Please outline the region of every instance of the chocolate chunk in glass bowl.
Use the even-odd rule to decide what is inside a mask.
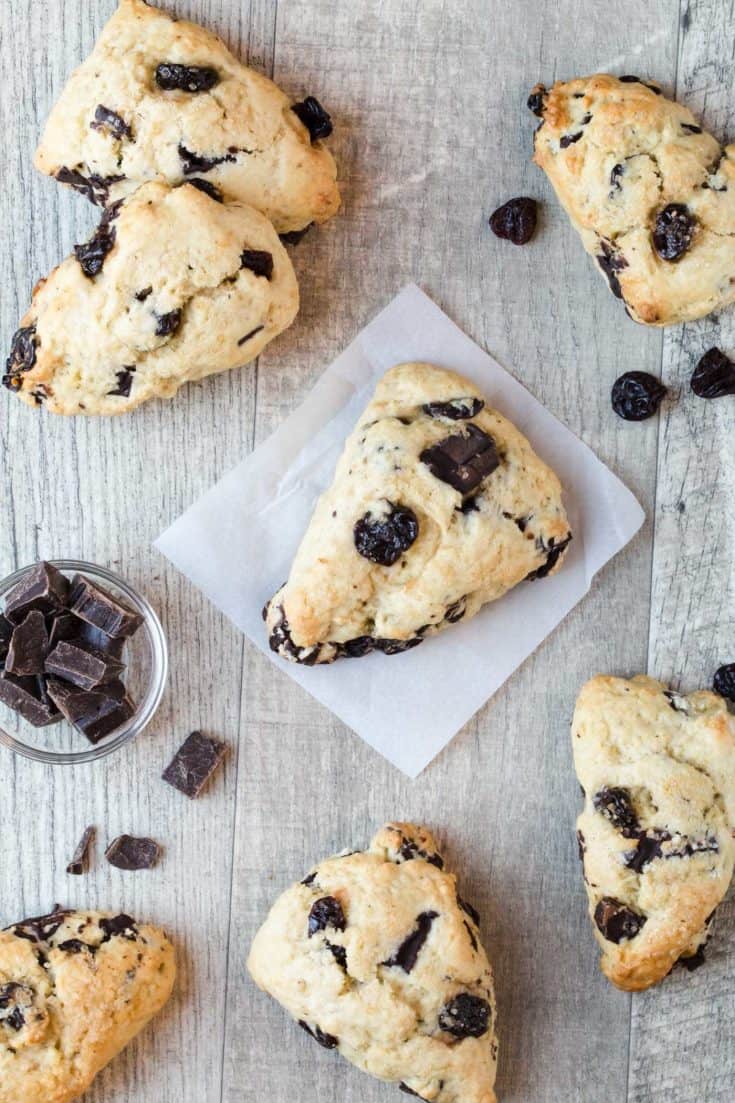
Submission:
[[[622,375],[615,381],[611,393],[611,400],[614,411],[619,417],[629,421],[641,421],[649,418],[655,414],[667,392],[666,387],[655,377],[649,373],[638,371],[630,371]]]
[[[95,744],[118,729],[131,718],[135,711],[135,707],[126,693],[125,686],[119,681],[110,682],[93,691],[84,690],[59,679],[51,677],[47,682],[48,695],[67,720],[91,742]]]
[[[480,413],[485,404],[483,399],[475,397],[461,397],[442,402],[432,402],[424,404],[422,408],[427,415],[433,418],[446,418],[452,420],[465,420],[473,417]]]
[[[415,513],[409,508],[386,501],[387,508],[377,512],[369,511],[354,525],[354,543],[359,554],[370,561],[383,566],[393,566],[415,541],[419,532],[419,525]]]
[[[77,641],[60,641],[47,656],[45,662],[45,673],[51,674],[85,690],[92,690],[106,683],[116,680],[124,668],[124,664],[109,654],[97,651]]]
[[[690,384],[693,392],[699,397],[711,399],[735,394],[735,365],[718,347],[713,347],[705,353],[699,361],[692,375]]]
[[[95,836],[96,830],[94,826],[88,826],[85,830],[75,850],[71,860],[66,868],[67,873],[73,875],[81,875],[88,870],[89,851]]]
[[[40,675],[44,670],[44,664],[49,644],[49,639],[43,612],[33,609],[14,629],[5,661],[5,669],[8,673],[20,676]]]
[[[618,944],[624,940],[634,938],[639,932],[646,922],[647,917],[634,911],[617,899],[609,897],[603,897],[597,904],[594,914],[594,921],[604,938],[608,941]]]
[[[110,655],[119,660],[123,655],[126,643],[125,638],[113,638],[94,626],[68,612],[62,612],[51,619],[49,635],[49,650],[53,649],[60,641],[77,641],[87,647]]]
[[[4,671],[0,676],[0,701],[15,711],[34,727],[44,727],[57,722],[61,719],[61,714],[56,707],[42,696],[37,677],[18,677]]]
[[[65,576],[54,566],[46,562],[40,562],[26,572],[7,597],[4,614],[7,619],[16,624],[23,619],[31,610],[39,610],[47,616],[63,609],[67,603],[69,595],[69,583]]]
[[[399,967],[407,973],[411,973],[416,964],[420,952],[430,933],[434,920],[438,917],[438,913],[431,911],[419,914],[416,921],[416,926],[392,956],[382,964],[388,967]]]
[[[426,449],[420,455],[420,460],[427,465],[434,476],[464,494],[470,493],[476,489],[485,478],[499,466],[500,461],[494,439],[474,424],[468,423],[465,433],[453,435]]]
[[[197,66],[190,66],[169,62],[161,62],[155,70],[155,81],[159,88],[165,91],[172,91],[176,90],[191,93],[208,92],[219,83],[220,79],[218,72],[213,67]]]
[[[4,615],[0,614],[0,664],[2,664],[6,656],[14,629],[12,624]]]
[[[81,575],[75,575],[72,581],[72,588],[70,600],[70,609],[76,616],[100,629],[109,636],[116,638],[133,636],[143,622],[143,617],[105,589]]]
[[[696,218],[691,214],[686,205],[679,203],[671,203],[657,213],[653,235],[653,242],[655,250],[661,259],[670,262],[676,262],[686,253],[691,246],[696,226]]]
[[[535,231],[537,223],[537,204],[534,199],[527,197],[518,197],[510,200],[496,210],[490,218],[489,223],[494,234],[499,238],[508,240],[517,245],[524,245],[530,241]]]
[[[226,756],[228,749],[226,744],[199,731],[193,731],[186,739],[162,774],[162,779],[191,799],[197,798]]]
[[[458,1038],[465,1038],[470,1037],[479,1038],[487,1032],[490,1024],[491,1008],[487,1000],[469,993],[458,993],[441,1011],[438,1018],[440,1029]]]
[[[153,868],[157,863],[162,851],[160,845],[152,839],[147,837],[135,837],[125,834],[118,837],[112,841],[105,852],[105,856],[108,862],[117,868],[127,871],[135,871]]]
[[[314,96],[307,96],[304,101],[293,104],[291,109],[309,131],[311,142],[329,137],[333,131],[333,126],[330,115]]]

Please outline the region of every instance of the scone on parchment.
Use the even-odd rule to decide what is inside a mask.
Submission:
[[[532,93],[528,104],[543,121],[535,133],[535,162],[544,169],[589,253],[595,257],[614,294],[623,299],[631,316],[638,322],[660,326],[698,318],[735,300],[735,144],[724,147],[701,127],[689,109],[664,97],[656,85],[631,76],[598,75],[555,84],[549,91],[539,84]]]
[[[571,538],[557,477],[537,456],[526,439],[507,419],[486,405],[476,386],[458,374],[423,363],[406,363],[389,370],[379,382],[373,398],[346,444],[331,487],[320,497],[286,582],[264,611],[271,649],[290,661],[311,665],[378,651],[392,655],[419,644],[426,637],[474,614],[523,580],[544,577],[559,568]]]
[[[107,209],[94,235],[35,288],[31,306],[14,337],[2,382],[29,404],[62,414],[120,414],[151,398],[173,396],[182,384],[239,366],[255,358],[271,340],[289,326],[298,311],[298,286],[288,254],[268,220],[253,208],[240,204],[223,204],[190,183],[174,188],[153,181]]]
[[[577,822],[579,848],[595,935],[602,951],[601,969],[614,984],[626,990],[642,990],[662,979],[679,960],[691,968],[701,963],[711,920],[731,881],[735,859],[735,718],[729,714],[724,699],[706,690],[683,697],[648,677],[621,678],[597,676],[584,686],[578,697],[572,728],[576,772],[585,793],[585,807]]]
[[[141,0],[124,0],[106,26],[91,56],[73,73],[51,113],[34,160],[39,170],[73,187],[101,206],[111,204],[156,176],[174,184],[197,177],[218,188],[225,198],[244,202],[263,212],[281,233],[302,230],[313,222],[325,222],[340,206],[334,159],[319,139],[332,131],[328,116],[311,96],[297,105],[271,81],[237,61],[216,36],[198,25],[176,19]]]
[[[377,834],[366,851],[348,853],[325,860],[279,898],[253,941],[247,967],[258,986],[276,999],[321,1046],[338,1051],[359,1068],[379,1078],[399,1084],[405,1092],[431,1103],[493,1103],[497,1055],[496,1012],[491,969],[479,937],[477,912],[458,896],[455,876],[447,872],[430,832],[410,824],[392,823]]]
[[[124,914],[57,910],[53,914],[20,922],[0,933],[0,1103],[69,1103],[86,1091],[99,1071],[110,1062],[167,1002],[175,979],[174,950],[163,932],[156,927],[140,924]]]

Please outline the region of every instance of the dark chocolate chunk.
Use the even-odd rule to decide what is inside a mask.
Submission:
[[[0,613],[0,666],[2,665],[6,657],[14,629],[13,624]]]
[[[597,792],[593,798],[593,804],[596,811],[607,819],[625,838],[638,839],[640,832],[640,825],[632,803],[630,793],[626,789],[619,787],[605,787]]]
[[[466,612],[466,596],[464,596],[457,601],[449,605],[446,610],[444,617],[445,621],[451,624],[458,623],[464,616]]]
[[[309,131],[311,142],[329,137],[333,131],[333,125],[330,116],[316,98],[312,96],[307,96],[304,101],[293,104],[292,110]]]
[[[4,613],[6,618],[15,624],[19,623],[31,611],[38,610],[47,615],[63,609],[69,598],[69,582],[63,574],[50,563],[40,562],[27,570],[19,582],[13,588],[7,597]]]
[[[365,635],[344,642],[341,646],[341,651],[344,656],[349,658],[362,657],[374,650],[375,646],[375,639],[371,636]]]
[[[610,198],[613,198],[614,191],[618,191],[622,190],[621,178],[625,171],[625,167],[623,163],[618,163],[613,166],[610,175],[610,183],[612,190],[610,194]]]
[[[544,110],[544,102],[547,91],[543,85],[538,84],[531,92],[527,100],[527,106],[538,118],[543,118]]]
[[[290,627],[282,606],[279,606],[279,619],[275,624],[269,637],[269,646],[271,650],[277,653],[283,650],[294,661],[304,665],[310,666],[315,664],[319,656],[320,646],[302,648],[295,644],[291,636]]]
[[[657,412],[662,401],[668,390],[659,380],[649,373],[640,371],[631,371],[623,374],[615,381],[611,393],[611,400],[614,411],[624,420],[641,421],[651,417]]]
[[[479,486],[481,482],[499,466],[500,460],[493,438],[470,422],[466,427],[466,432],[453,435],[426,449],[420,455],[421,461],[427,465],[434,476],[463,494],[471,493]]]
[[[407,973],[411,973],[416,964],[420,952],[429,935],[434,920],[438,917],[438,913],[431,911],[420,914],[417,918],[415,928],[398,948],[393,955],[382,964],[388,967],[399,967]]]
[[[606,940],[618,944],[624,940],[634,938],[639,932],[646,922],[646,916],[634,911],[618,900],[611,897],[603,897],[597,904],[594,914],[595,923],[601,933]]]
[[[181,142],[178,146],[179,156],[182,162],[184,176],[197,175],[208,172],[219,165],[225,163],[235,163],[237,151],[235,147],[230,148],[226,154],[209,157],[190,151]]]
[[[560,148],[565,149],[574,144],[582,138],[584,132],[580,131],[562,136],[560,140]]]
[[[414,840],[402,836],[401,844],[398,850],[399,861],[422,860],[442,870],[444,866],[444,861],[440,854],[436,853],[429,853],[418,846]]]
[[[423,1101],[424,1098],[406,1084],[401,1081],[398,1085],[400,1091]],[[426,1103],[425,1099],[424,1102]]]
[[[137,292],[134,297],[139,302],[144,302],[152,293],[152,286],[149,286]]]
[[[36,362],[36,350],[37,342],[35,325],[18,328],[13,336],[10,349],[9,355],[6,361],[6,373],[2,378],[3,385],[12,390],[18,390],[21,385],[21,374],[32,369]]]
[[[597,263],[607,279],[610,289],[616,298],[623,299],[622,289],[617,273],[628,267],[628,262],[619,250],[610,242],[605,239],[600,239],[600,247],[602,252],[596,256]]]
[[[464,925],[468,935],[473,951],[477,952],[478,948],[478,943],[474,933],[468,922],[465,919]]]
[[[681,125],[683,129],[692,134],[702,134],[702,128],[694,124],[682,123]]]
[[[165,91],[177,90],[192,93],[208,92],[219,83],[220,77],[217,71],[212,67],[200,66],[186,66],[178,63],[162,62],[157,67],[155,71],[155,81],[159,88]]]
[[[654,829],[640,835],[637,846],[634,850],[628,851],[624,855],[626,867],[640,874],[648,863],[663,856],[662,849],[662,842],[670,840],[671,836],[667,831]]]
[[[95,744],[118,729],[132,717],[135,711],[134,705],[127,696],[124,685],[118,681],[111,682],[91,691],[85,690],[55,678],[49,678],[47,684],[50,698],[69,722],[87,737],[91,743]]]
[[[584,855],[586,851],[586,844],[584,835],[581,830],[577,830],[576,834],[578,849],[578,856],[580,861],[584,861]]]
[[[161,854],[161,846],[152,839],[144,837],[139,838],[128,835],[120,835],[108,847],[105,853],[106,860],[117,868],[127,871],[135,871],[149,869],[155,866]]]
[[[155,315],[156,319],[155,336],[171,336],[179,329],[182,319],[182,309],[175,309],[162,315]]]
[[[72,581],[72,590],[70,600],[70,609],[75,615],[100,629],[110,637],[131,637],[143,623],[143,617],[99,585],[81,575],[75,575]]]
[[[0,701],[15,711],[34,727],[44,727],[60,720],[61,716],[58,710],[54,706],[43,701],[41,697],[37,679],[33,677],[17,677],[7,672],[2,672],[0,676]]]
[[[537,541],[537,547],[546,554],[546,561],[538,568],[528,574],[525,580],[532,581],[547,577],[557,564],[562,555],[572,540],[572,534],[568,533],[564,538],[557,543],[556,538],[552,536],[547,543],[541,537]]]
[[[658,255],[665,261],[676,262],[687,252],[691,245],[696,225],[696,218],[691,213],[685,204],[673,203],[668,205],[657,213],[653,235],[654,247]]]
[[[338,1047],[340,1041],[335,1036],[325,1033],[316,1025],[313,1029],[303,1020],[298,1020],[298,1025],[323,1047],[330,1050]]]
[[[117,139],[122,140],[123,138],[132,139],[133,135],[132,129],[119,114],[101,104],[96,107],[94,119],[90,124],[91,129],[107,132]]]
[[[313,222],[300,229],[286,232],[279,234],[279,237],[282,243],[286,245],[297,245],[312,227],[314,224]]]
[[[90,847],[94,839],[96,831],[95,826],[88,826],[85,830],[75,850],[71,860],[66,869],[67,873],[73,875],[81,875],[87,871]]]
[[[119,201],[104,212],[97,229],[87,243],[74,245],[74,253],[85,276],[91,279],[95,278],[101,271],[107,256],[114,247],[116,239],[116,228],[111,224],[118,214],[122,201]]]
[[[259,325],[242,337],[237,342],[238,346],[242,346],[248,341],[264,329],[264,325]]]
[[[305,877],[300,883],[305,886],[310,886],[315,882],[317,875],[317,871],[313,871]]]
[[[60,943],[57,948],[61,951],[73,955],[77,955],[86,952],[93,956],[97,951],[97,947],[84,942],[77,938],[73,938]]]
[[[691,389],[697,396],[708,399],[716,398],[735,394],[735,365],[718,347],[713,347],[704,354],[699,361],[691,377]]]
[[[412,546],[418,536],[419,526],[415,513],[407,507],[387,502],[387,510],[366,513],[355,525],[353,531],[355,548],[359,554],[370,561],[383,566],[391,566],[399,560],[405,551]]]
[[[15,628],[12,635],[5,662],[5,669],[8,673],[20,676],[40,675],[44,669],[44,664],[49,644],[49,639],[44,616],[40,610],[32,610]]]
[[[389,656],[400,654],[417,646],[423,642],[423,638],[419,636],[403,640],[384,638],[376,638],[374,642],[375,649]]]
[[[229,749],[226,744],[197,730],[192,732],[186,739],[162,774],[162,779],[191,799],[198,797],[209,780],[222,762]]]
[[[222,192],[212,183],[204,179],[195,177],[187,181],[187,183],[202,192],[215,201],[220,203],[224,203]]]
[[[517,245],[524,245],[530,241],[536,229],[537,221],[537,204],[534,199],[527,197],[518,197],[510,200],[495,210],[489,221],[490,226],[494,234],[499,238],[508,240]]]
[[[64,909],[56,904],[52,912],[42,916],[26,918],[6,929],[11,931],[17,937],[23,938],[33,942],[39,942],[48,941],[56,933],[70,913],[69,909]]]
[[[478,927],[480,923],[480,916],[477,910],[469,903],[458,896],[457,900],[460,907],[472,920]]]
[[[120,370],[115,373],[117,382],[114,388],[107,392],[108,396],[128,397],[131,391],[133,380],[133,376],[136,369],[136,365],[130,365]]]
[[[31,986],[13,982],[0,985],[0,1027],[4,1026],[16,1033],[20,1031],[25,1024],[28,1012],[33,1008],[35,993]]]
[[[123,655],[126,643],[124,638],[113,638],[96,627],[68,612],[63,612],[54,616],[51,622],[49,637],[49,649],[53,649],[57,643],[63,640],[72,641],[79,641],[87,647],[110,655],[119,660]]]
[[[433,418],[446,418],[452,420],[466,420],[479,414],[485,405],[484,400],[476,397],[462,397],[440,402],[432,402],[424,404],[422,408],[425,413]]]
[[[698,947],[694,954],[685,957],[683,956],[679,958],[677,964],[684,966],[689,972],[693,972],[706,963],[705,950],[705,945],[704,943]]]
[[[77,170],[73,170],[66,167],[61,167],[54,176],[59,182],[70,185],[73,189],[84,195],[89,201],[98,206],[105,206],[108,201],[111,184],[117,183],[125,179],[125,175],[114,175],[103,177],[95,173],[85,176]]]
[[[347,953],[345,947],[331,943],[327,939],[326,945],[329,950],[340,967],[347,971]]]
[[[735,663],[721,665],[716,672],[713,679],[713,688],[714,692],[731,701],[735,702]]]
[[[661,90],[658,86],[645,82],[635,75],[626,75],[618,77],[618,81],[625,83],[639,83],[653,92],[658,95],[662,94]]]
[[[346,925],[346,919],[340,902],[334,896],[325,896],[315,901],[310,910],[308,920],[308,936],[311,937],[318,932],[330,928],[344,932]]]
[[[47,656],[45,662],[45,673],[57,676],[74,685],[86,690],[92,690],[108,682],[116,680],[124,668],[124,664],[112,656],[82,645],[79,641],[60,641]]]
[[[438,1021],[440,1029],[458,1038],[464,1038],[471,1037],[478,1038],[487,1033],[490,1024],[491,1010],[489,1003],[483,998],[467,993],[460,993],[446,1004],[439,1014]]]
[[[257,276],[261,276],[270,281],[273,274],[273,257],[270,252],[262,250],[244,250],[241,255],[241,268],[247,269],[251,271]]]
[[[103,943],[109,942],[114,937],[121,937],[128,941],[136,941],[138,934],[138,930],[135,922],[128,914],[122,913],[113,917],[105,917],[101,918],[99,924],[100,928],[103,932]]]

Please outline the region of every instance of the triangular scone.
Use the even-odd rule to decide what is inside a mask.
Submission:
[[[171,993],[175,976],[174,951],[162,930],[138,923],[125,914],[57,910],[48,916],[25,920],[0,933],[0,1103],[69,1103],[86,1091],[99,1071],[112,1060],[164,1005]]]
[[[158,176],[173,184],[197,177],[219,189],[225,198],[247,203],[264,213],[281,233],[302,230],[313,222],[325,222],[340,206],[334,159],[318,138],[331,130],[328,116],[312,98],[296,105],[270,80],[240,63],[214,34],[190,22],[180,21],[141,0],[122,0],[87,60],[73,73],[51,113],[35,157],[35,167],[78,190],[103,206],[129,194],[143,183]]]
[[[346,444],[331,487],[320,497],[287,581],[264,611],[272,649],[288,660],[308,664],[330,662],[342,655],[356,657],[376,649],[390,655],[416,645],[429,635],[472,615],[521,581],[546,576],[558,568],[571,538],[557,477],[534,453],[529,443],[509,421],[487,405],[475,385],[455,373],[422,363],[407,363],[388,370]]]
[[[577,822],[579,847],[595,935],[602,951],[601,969],[614,984],[626,990],[642,990],[662,979],[680,959],[691,968],[701,963],[712,915],[728,889],[735,859],[735,718],[729,714],[724,699],[706,690],[683,697],[644,675],[629,680],[599,675],[584,686],[578,698],[572,729],[576,772],[585,793],[585,807]]]
[[[2,383],[30,404],[61,414],[120,414],[153,397],[172,397],[182,384],[242,365],[256,357],[269,341],[290,325],[298,310],[298,287],[289,256],[266,217],[243,204],[222,204],[189,183],[175,188],[154,181],[104,212],[99,228],[87,244],[82,245],[35,288],[32,303],[13,339]]]
[[[660,326],[698,318],[735,300],[735,144],[724,147],[701,127],[689,109],[664,97],[657,86],[632,76],[597,75],[555,84],[548,92],[541,84],[533,90],[528,105],[543,120],[535,135],[535,162],[544,169],[588,252],[594,256],[615,295],[623,299],[631,316],[638,322]]]
[[[457,895],[456,877],[446,871],[430,832],[410,824],[396,823],[382,828],[366,851],[348,853],[325,860],[278,899],[253,942],[247,967],[260,988],[278,1000],[313,1038],[327,1049],[337,1049],[353,1064],[376,1077],[402,1085],[403,1090],[431,1103],[493,1103],[497,1054],[496,1015],[491,968],[479,938],[477,912]]]

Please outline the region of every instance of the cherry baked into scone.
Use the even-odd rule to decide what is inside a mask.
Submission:
[[[87,60],[73,73],[49,117],[35,156],[35,167],[105,206],[131,193],[143,183],[158,176],[173,184],[199,177],[227,198],[246,203],[266,214],[280,233],[291,233],[328,219],[340,207],[334,159],[320,140],[331,133],[330,117],[312,96],[296,104],[270,80],[239,62],[215,35],[193,23],[178,20],[141,0],[122,0]]]
[[[656,84],[631,76],[616,77],[602,74],[555,84],[550,90],[539,84],[532,92],[528,105],[543,120],[534,137],[534,160],[546,173],[588,252],[594,256],[615,295],[623,300],[631,317],[644,324],[660,326],[699,318],[735,300],[735,145],[724,146],[701,128],[691,110],[666,98]]]
[[[723,698],[706,690],[682,696],[649,677],[622,678],[597,676],[584,686],[578,697],[572,728],[575,768],[585,794],[585,806],[577,822],[579,847],[594,933],[602,952],[601,969],[616,986],[628,990],[643,990],[665,977],[679,960],[691,969],[701,964],[712,918],[730,883],[735,861],[735,722]]]
[[[249,971],[259,987],[276,999],[322,1047],[337,1050],[357,1067],[429,1103],[493,1103],[497,1055],[496,1011],[491,968],[480,941],[477,912],[458,896],[455,876],[446,871],[432,835],[423,827],[393,822],[379,831],[366,851],[345,853],[320,862],[305,879],[282,894],[254,939],[248,962]]]
[[[172,188],[157,181],[142,186],[133,196],[106,209],[96,233],[36,287],[31,305],[14,337],[2,383],[29,404],[60,414],[120,414],[153,397],[172,397],[182,384],[239,366],[255,358],[270,341],[290,325],[299,307],[298,285],[288,254],[268,220],[253,208],[237,203],[223,204],[191,184]]]
[[[392,655],[417,645],[429,636],[473,615],[522,581],[542,578],[559,569],[571,538],[558,477],[538,457],[522,434],[503,416],[489,407],[475,385],[454,373],[425,363],[406,363],[386,372],[343,450],[331,488],[321,495],[286,582],[263,610],[271,648],[285,659],[303,664],[328,663],[340,657],[360,657],[373,650]]]
[[[97,1074],[107,1065],[169,1000],[175,977],[174,950],[163,932],[154,926],[139,924],[126,914],[57,910],[50,915],[22,921],[0,933],[0,1103],[70,1103],[88,1089]]]

